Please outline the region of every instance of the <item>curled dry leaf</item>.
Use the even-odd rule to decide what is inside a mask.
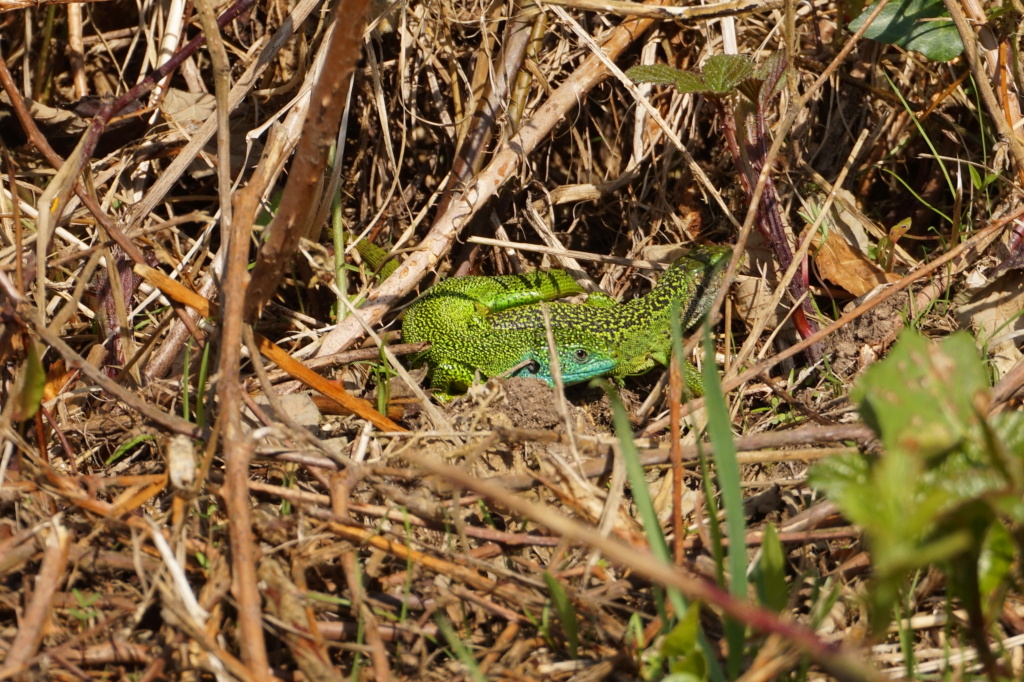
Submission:
[[[959,306],[955,314],[958,322],[963,327],[968,327],[976,332],[978,342],[988,348],[992,365],[1001,378],[1024,357],[1014,341],[1024,328],[1024,320],[1019,313],[1024,307],[1024,275],[1016,269],[1005,273],[984,287],[974,291],[963,305]]]
[[[853,248],[838,234],[830,233],[823,239],[817,234],[812,240],[812,257],[820,276],[856,296],[862,296],[880,285],[899,281],[901,277],[894,273],[886,273],[860,251]]]
[[[47,371],[46,380],[43,391],[43,402],[47,402],[57,397],[60,393],[74,378],[76,372],[67,370],[65,361],[61,358],[52,363]]]

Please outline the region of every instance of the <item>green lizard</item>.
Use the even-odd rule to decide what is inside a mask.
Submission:
[[[574,279],[561,269],[495,277],[472,276],[450,278],[436,285],[406,311],[402,328],[404,342],[430,341],[431,347],[413,359],[416,364],[425,362],[431,367],[431,387],[440,399],[447,400],[468,389],[477,370],[486,377],[504,375],[539,378],[554,386],[549,349],[544,328],[490,331],[486,321],[489,316],[506,309],[577,294],[583,291]],[[602,341],[566,328],[553,333],[563,384],[569,385],[607,374],[616,368],[617,355]],[[355,246],[365,260],[385,278],[395,269],[384,262],[387,252],[363,239]]]
[[[697,324],[718,292],[731,249],[723,246],[701,246],[674,262],[649,294],[620,305],[603,296],[592,296],[584,305],[558,302],[541,303],[581,291],[571,276],[560,270],[499,277],[454,277],[438,284],[408,309],[402,328],[405,341],[429,341],[432,345],[421,357],[433,370],[431,386],[445,397],[470,385],[475,369],[488,376],[502,375],[525,362],[530,370],[517,369],[516,376],[536,376],[552,384],[542,306],[546,306],[566,385],[605,375],[619,378],[646,372],[658,364],[667,365],[671,352],[670,316],[674,307],[678,308],[684,333]],[[698,396],[704,392],[698,372],[687,363],[685,376],[689,389]]]
[[[586,344],[603,343],[618,359],[614,368],[604,374],[617,378],[644,373],[658,364],[667,365],[671,352],[671,315],[674,307],[679,310],[683,334],[697,325],[715,298],[732,251],[728,246],[699,246],[671,265],[654,288],[646,295],[622,304],[612,305],[600,301],[597,305],[546,302],[548,322],[556,335],[571,329]],[[510,332],[527,329],[543,329],[545,324],[544,314],[540,304],[513,307],[487,316],[486,323],[493,333]],[[687,385],[696,396],[704,392],[699,374],[692,365],[687,364],[685,374]]]

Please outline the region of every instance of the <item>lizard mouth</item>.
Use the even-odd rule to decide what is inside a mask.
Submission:
[[[589,362],[585,368],[581,368],[578,372],[565,372],[563,369],[562,380],[565,385],[570,385],[584,382],[605,375],[614,370],[617,365],[616,361],[612,359],[594,359]]]
[[[617,363],[614,359],[592,358],[586,350],[574,354],[575,359],[587,365],[573,371],[563,365],[561,375],[563,384],[567,386],[580,383],[608,373],[616,367]],[[526,362],[509,376],[520,377],[538,378],[545,381],[550,386],[554,385],[551,376],[545,372],[545,366],[539,361],[534,359]]]

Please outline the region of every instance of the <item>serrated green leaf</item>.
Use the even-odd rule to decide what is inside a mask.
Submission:
[[[708,89],[699,76],[693,73],[675,68],[664,64],[634,66],[626,71],[626,75],[636,82],[673,85],[682,92],[702,92]]]
[[[825,491],[834,502],[856,523],[856,517],[864,515],[845,511],[849,501],[850,506],[854,505],[872,485],[869,478],[870,466],[868,458],[858,453],[844,453],[823,460],[811,467],[807,476],[811,486]]]
[[[686,71],[680,71],[675,85],[680,92],[694,94],[711,94],[712,91],[698,74]]]
[[[785,51],[779,51],[773,53],[755,69],[754,77],[764,82],[759,93],[759,107],[762,111],[766,110],[771,99],[780,92],[786,72],[787,62],[787,55]]]
[[[857,403],[863,418],[879,435],[886,446],[926,459],[939,455],[960,443],[966,433],[978,420],[978,407],[988,389],[987,376],[971,337],[965,333],[955,334],[936,344],[909,330],[901,334],[889,357],[869,368],[850,396]]]
[[[963,46],[959,34],[941,0],[894,0],[886,5],[865,32],[866,37],[915,51],[934,61],[950,61],[963,52]],[[863,13],[850,23],[849,30],[854,33],[862,26],[879,3],[875,2],[866,8]]]
[[[625,72],[627,76],[635,82],[640,83],[669,84],[675,84],[678,76],[682,71],[666,64],[653,64],[649,65],[639,65],[631,67]]]
[[[936,344],[913,332],[904,332],[886,359],[871,367],[851,393],[865,420],[876,430],[886,447],[883,456],[876,458],[853,453],[822,462],[810,471],[812,484],[826,491],[849,519],[864,529],[872,552],[874,576],[868,598],[875,633],[887,625],[908,574],[932,564],[949,564],[951,584],[960,585],[966,594],[976,594],[974,570],[965,571],[980,551],[980,542],[1005,509],[1019,508],[1024,520],[1021,488],[1024,483],[1024,421],[1018,413],[999,416],[986,423],[981,416],[988,402],[988,380],[972,339],[965,334],[954,335]]]
[[[26,336],[27,343],[26,356],[19,370],[11,395],[13,399],[13,408],[11,414],[11,419],[16,422],[27,420],[33,418],[40,408],[46,381],[46,375],[41,362],[41,357],[36,342]]]
[[[1016,488],[1024,488],[1024,419],[1020,412],[1004,412],[990,418],[987,423],[1001,447],[1003,455],[1008,459],[1007,468]]]
[[[947,517],[940,522],[945,526],[958,527],[968,525],[977,514],[978,503],[982,503],[986,517],[977,532],[983,534],[990,517],[1004,516],[1016,523],[1024,523],[1024,501],[1019,492],[1024,486],[1024,419],[1019,413],[1004,413],[979,422],[966,433],[963,444],[921,473],[916,482],[916,488],[934,490],[942,500],[940,512]]]
[[[702,74],[703,80],[709,90],[714,93],[723,94],[729,93],[736,89],[738,85],[753,74],[753,67],[747,58],[740,55],[714,55],[706,60],[702,68]]]

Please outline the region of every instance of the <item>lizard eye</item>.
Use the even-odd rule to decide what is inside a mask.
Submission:
[[[577,361],[583,362],[587,361],[589,356],[588,352],[584,349],[581,348],[576,350],[574,354]]]

